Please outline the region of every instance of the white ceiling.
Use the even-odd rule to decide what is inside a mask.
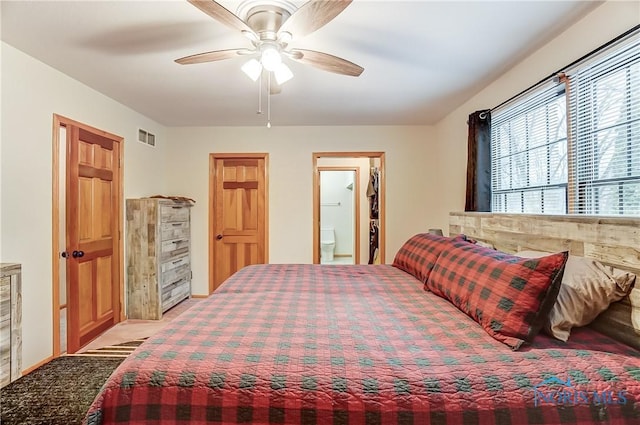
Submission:
[[[282,93],[271,97],[272,125],[385,125],[433,124],[572,23],[597,6],[599,2],[587,1],[374,1],[356,0],[331,22],[314,33],[294,42],[290,46],[321,51],[345,58],[366,68],[360,77],[341,76],[290,61],[295,78],[283,85]],[[206,64],[178,65],[173,59],[206,51],[252,46],[244,36],[214,20],[184,0],[129,1],[1,1],[1,24],[2,40],[133,109],[167,126],[241,126],[264,125],[267,117],[256,114],[258,106],[258,85],[247,78],[239,69],[246,59],[240,58]],[[236,12],[240,2],[220,0],[227,9]]]

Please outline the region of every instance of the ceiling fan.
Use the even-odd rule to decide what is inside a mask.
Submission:
[[[276,82],[275,92],[279,91],[278,86],[293,77],[291,70],[282,60],[283,56],[304,64],[310,65],[323,70],[350,76],[359,76],[365,69],[349,61],[326,53],[305,49],[289,48],[289,44],[292,40],[301,38],[319,29],[335,18],[350,4],[352,0],[310,0],[297,9],[287,0],[249,0],[244,2],[238,10],[247,10],[244,20],[214,0],[187,0],[193,5],[211,17],[230,28],[241,31],[251,42],[253,48],[242,48],[214,51],[190,55],[174,61],[181,65],[210,62],[234,58],[240,56],[255,56],[242,66],[242,70],[255,82],[264,71],[273,72]]]

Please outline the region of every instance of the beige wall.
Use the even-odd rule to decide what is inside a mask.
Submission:
[[[466,174],[467,144],[467,132],[466,121],[469,114],[477,110],[491,108],[497,105],[569,64],[640,23],[640,1],[610,1],[597,8],[576,24],[513,68],[438,123],[435,127],[436,137],[435,154],[438,158],[439,175],[445,184],[437,186],[437,226],[447,230],[448,211],[460,211],[464,209]]]
[[[433,141],[432,127],[278,127],[268,129],[260,127],[168,128],[168,136],[173,142],[168,153],[168,192],[194,198],[197,202],[192,211],[193,285],[193,294],[207,294],[207,285],[208,155],[213,152],[269,152],[269,253],[271,263],[312,263],[312,153],[331,151],[386,151],[386,160],[387,262],[391,262],[399,246],[411,235],[431,226],[430,209],[431,203],[424,194],[434,190],[437,183],[435,172],[436,158],[429,152]]]
[[[52,229],[52,132],[53,114],[56,113],[121,136],[125,138],[125,196],[139,196],[162,192],[164,183],[163,165],[166,142],[164,127],[2,42],[1,47],[2,109],[1,113],[0,164],[1,237],[0,258],[2,262],[22,263],[23,281],[23,367],[27,368],[52,355],[52,263],[51,259]],[[155,150],[136,142],[138,126],[156,133],[159,146]]]

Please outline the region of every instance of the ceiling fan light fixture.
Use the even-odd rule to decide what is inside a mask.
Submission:
[[[278,34],[278,42],[282,43],[286,45],[290,43],[291,42],[293,38],[291,33],[287,31],[284,31]]]
[[[280,53],[276,47],[270,45],[266,45],[262,50],[261,55],[261,62],[263,67],[268,71],[274,71],[282,63],[282,59]]]
[[[242,30],[241,33],[247,38],[255,45],[260,41],[258,36],[253,32],[245,30]]]
[[[274,75],[277,83],[280,85],[288,81],[293,78],[293,74],[289,67],[285,64],[281,62],[274,70]]]
[[[241,69],[247,76],[255,82],[260,76],[262,72],[263,67],[259,61],[254,58],[252,58],[243,65]]]

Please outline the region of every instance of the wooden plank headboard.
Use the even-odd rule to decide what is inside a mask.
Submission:
[[[451,212],[449,219],[449,234],[454,235],[462,233],[478,240],[493,244],[496,249],[510,253],[526,250],[532,250],[552,252],[568,251],[572,254],[596,259],[604,264],[630,271],[639,276],[636,280],[636,286],[628,297],[619,302],[613,304],[590,325],[597,330],[640,350],[640,218],[623,218],[568,215],[564,216],[483,213],[467,212]]]

